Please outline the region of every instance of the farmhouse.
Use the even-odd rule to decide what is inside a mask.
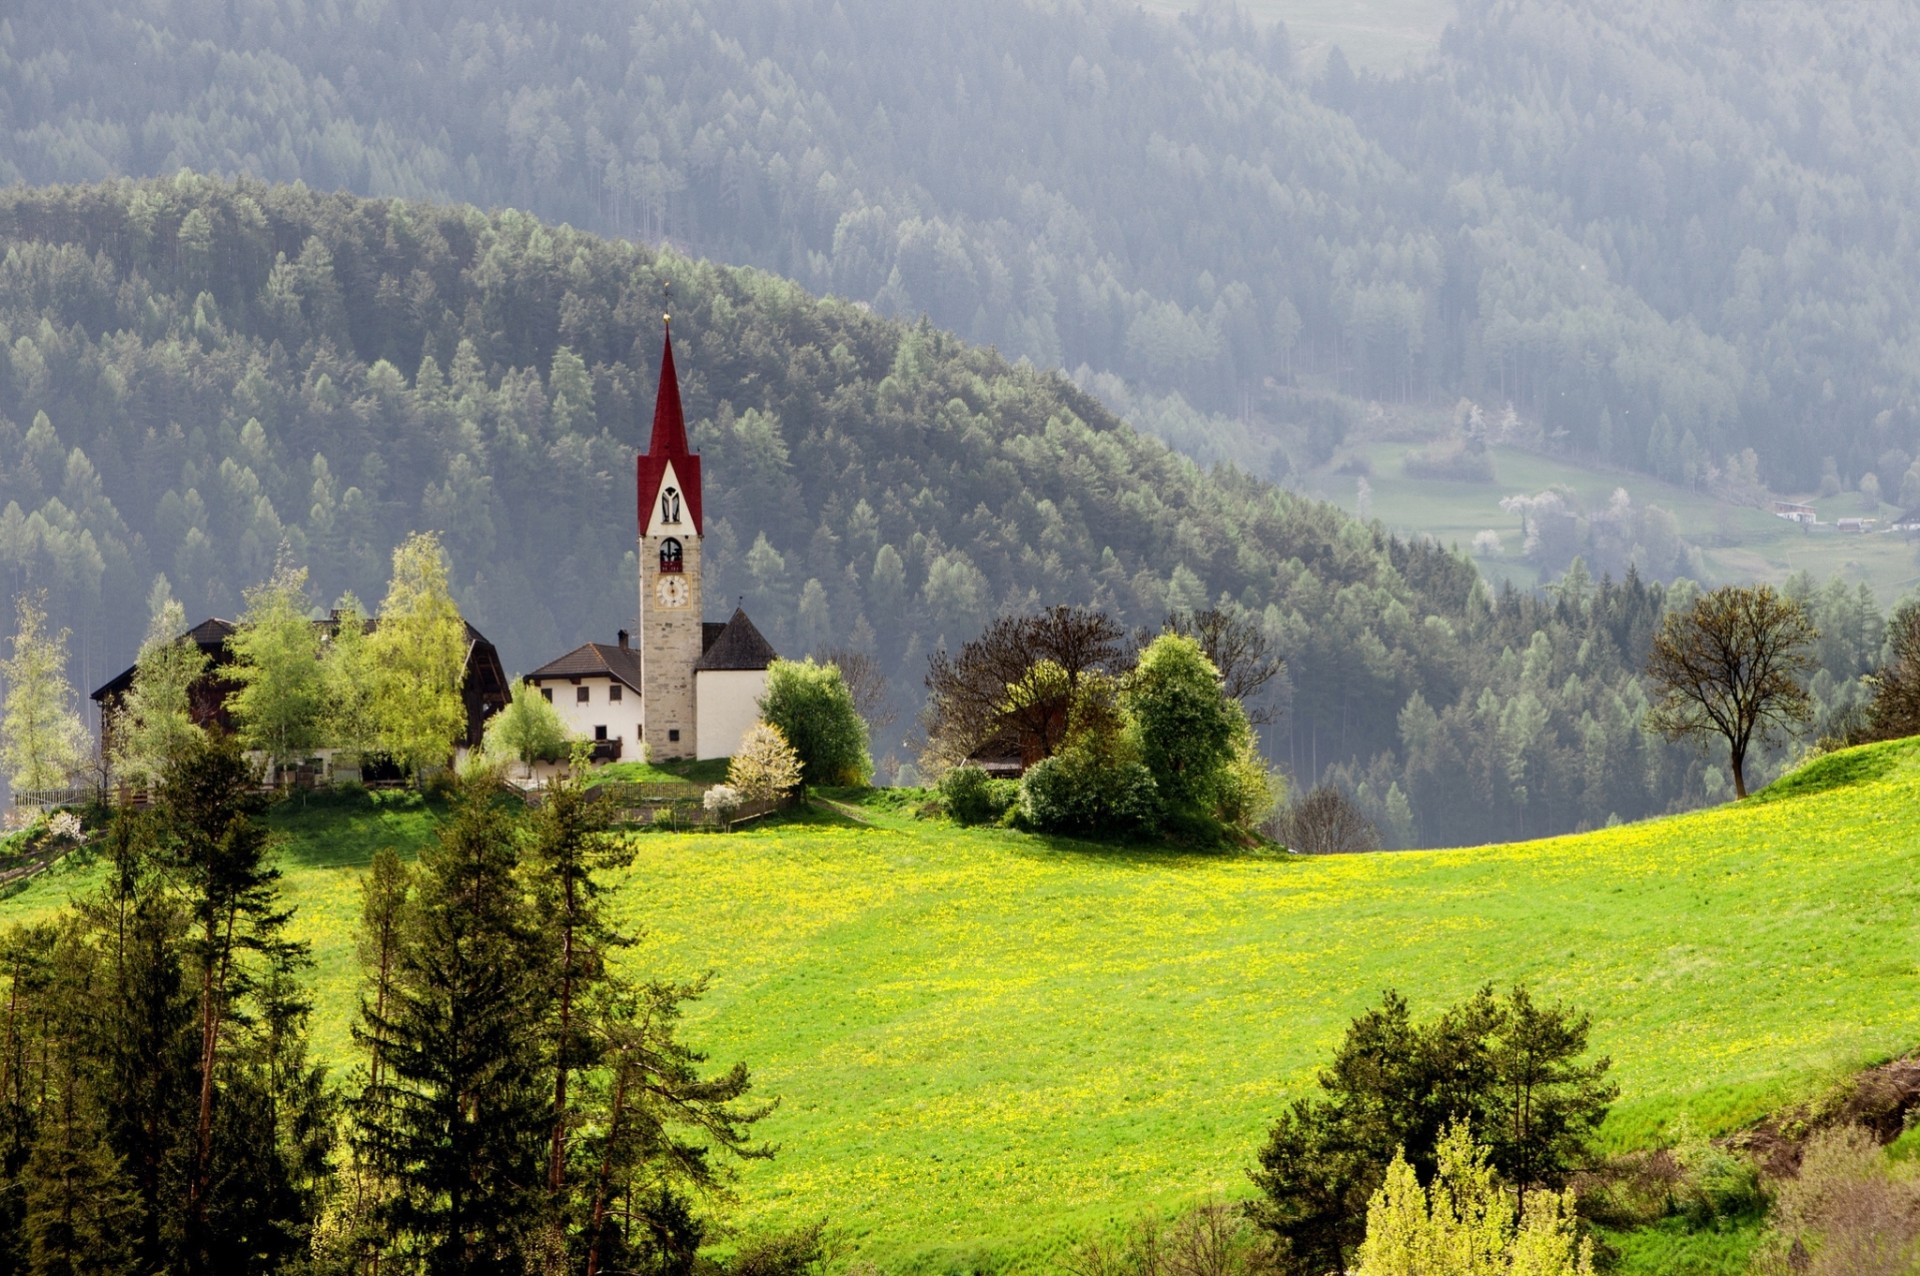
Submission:
[[[1776,517],[1808,526],[1817,523],[1817,512],[1812,505],[1775,499],[1772,505],[1772,511]]]
[[[465,622],[466,652],[461,691],[466,720],[460,736],[451,743],[456,751],[479,746],[487,719],[506,706],[510,697],[507,679],[495,646],[471,625]],[[193,642],[209,659],[208,671],[189,689],[189,713],[196,726],[212,725],[231,732],[234,726],[227,700],[238,688],[223,672],[235,659],[229,642],[237,627],[234,621],[211,617],[192,627],[181,639]],[[90,694],[100,713],[102,757],[111,755],[113,725],[133,682],[135,670],[132,666]],[[339,630],[340,616],[336,610],[325,619],[313,621],[324,642]],[[378,627],[377,618],[364,621],[367,633]]]
[[[592,742],[593,760],[707,758],[728,757],[758,716],[758,704],[775,651],[741,609],[723,624],[703,620],[702,507],[700,457],[689,450],[669,328],[664,338],[660,379],[649,448],[635,459],[639,545],[639,624],[637,644],[629,631],[620,631],[614,644],[588,642],[536,669],[526,680],[553,704],[571,733]]]

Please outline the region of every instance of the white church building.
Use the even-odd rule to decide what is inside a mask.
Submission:
[[[669,331],[666,336],[649,450],[636,459],[639,543],[639,639],[622,629],[615,644],[589,642],[529,673],[525,681],[553,704],[572,735],[592,742],[595,761],[729,757],[754,721],[775,651],[740,608],[722,624],[703,620],[702,521],[700,458],[689,450]]]

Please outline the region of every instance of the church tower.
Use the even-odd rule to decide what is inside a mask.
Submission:
[[[700,460],[688,447],[669,326],[665,340],[649,450],[637,457],[639,548],[640,644],[644,735],[654,760],[698,757],[696,735],[695,666],[703,655]]]

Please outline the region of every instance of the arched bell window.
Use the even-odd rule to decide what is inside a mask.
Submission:
[[[678,525],[681,521],[681,498],[676,488],[668,487],[661,493],[661,519],[663,523]]]
[[[680,573],[683,569],[682,547],[678,539],[668,538],[661,543],[659,569],[661,573]]]

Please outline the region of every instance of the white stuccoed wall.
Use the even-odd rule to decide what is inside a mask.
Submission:
[[[698,757],[702,759],[729,757],[735,752],[742,736],[759,718],[758,700],[764,694],[767,675],[765,670],[705,670],[696,673],[696,697]]]
[[[604,676],[583,676],[579,685],[588,690],[588,703],[577,702],[577,688],[565,678],[542,681],[543,688],[552,691],[552,703],[560,719],[570,734],[582,740],[591,741],[595,738],[595,726],[606,725],[609,738],[623,739],[622,761],[633,761],[641,758],[637,749],[640,739],[641,697],[630,688],[622,686],[622,701],[615,702],[610,699],[610,690],[616,681]]]

